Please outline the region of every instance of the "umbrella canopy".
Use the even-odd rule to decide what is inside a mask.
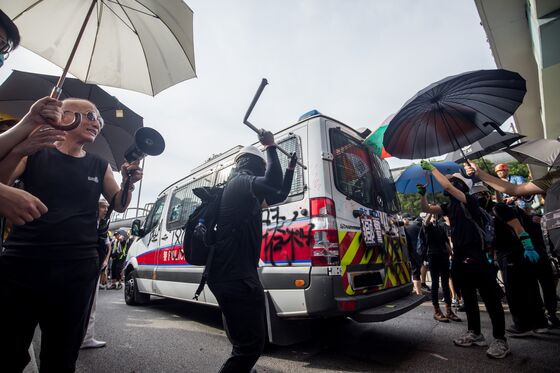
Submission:
[[[17,25],[23,37],[21,45],[63,68],[74,58],[68,71],[84,82],[123,88],[153,95],[179,82],[195,77],[195,67],[192,24],[193,16],[192,10],[181,0],[121,0],[117,1],[95,0],[0,0],[0,7]],[[75,55],[71,55],[76,44]],[[80,33],[85,20],[85,28]]]
[[[414,164],[407,168],[398,178],[395,183],[396,190],[401,193],[408,194],[416,193],[417,189],[416,184],[427,185],[427,191],[431,193],[442,192],[443,188],[433,177],[430,173],[422,169],[420,165]],[[456,163],[452,162],[432,162],[433,165],[444,175],[452,174],[460,171],[462,167]]]
[[[98,108],[105,122],[104,126],[94,143],[85,145],[86,151],[106,159],[114,170],[118,170],[124,161],[124,152],[134,141],[133,135],[137,129],[143,127],[143,118],[139,115],[124,105],[116,98],[94,84],[86,84],[77,79],[68,78],[63,88],[61,99],[68,98],[83,98],[92,101]],[[33,103],[37,100],[49,94],[58,80],[56,76],[37,74],[18,71],[14,71],[0,87],[0,111],[19,118],[26,114]]]
[[[446,156],[445,161],[449,161],[459,163],[464,163],[466,159],[470,160],[480,158],[486,155],[494,152],[511,145],[511,144],[526,136],[519,134],[506,132],[503,136],[497,132],[492,132],[491,134],[479,140],[468,146],[450,153]]]
[[[495,129],[500,132],[499,126],[512,115],[522,102],[526,91],[525,80],[517,73],[505,70],[480,70],[449,77],[431,85],[419,92],[405,104],[391,121],[384,135],[384,146],[392,156],[407,159],[427,158],[448,153],[466,146],[488,135]]]
[[[560,141],[556,140],[539,139],[528,141],[503,150],[522,163],[526,163],[556,168],[560,167]]]

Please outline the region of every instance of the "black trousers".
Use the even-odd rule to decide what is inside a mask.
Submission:
[[[556,282],[555,281],[553,272],[549,258],[541,255],[536,267],[537,279],[542,289],[542,293],[545,307],[549,315],[555,315],[557,310]]]
[[[208,284],[217,300],[224,317],[225,324],[224,326],[229,339],[233,346],[232,354],[220,369],[220,373],[249,373],[262,353],[265,343],[265,314],[264,291],[258,279],[249,278],[238,280]]]
[[[41,329],[40,373],[53,372],[62,373],[75,371],[75,365],[88,321],[90,306],[99,271],[99,258],[60,261],[48,260],[38,260],[0,256],[0,370],[6,373],[21,372],[30,360],[28,352],[37,324]]]
[[[500,298],[500,290],[493,270],[491,266],[483,261],[477,261],[467,264],[461,261],[454,261],[451,274],[454,284],[457,283],[461,290],[468,322],[468,329],[473,331],[477,334],[481,333],[480,318],[480,313],[478,305],[477,290],[480,294],[488,312],[492,323],[493,333],[493,338],[505,339],[505,318],[503,309]]]
[[[429,268],[432,280],[431,295],[432,303],[434,306],[439,305],[439,283],[441,277],[441,284],[446,305],[451,305],[451,300],[449,284],[449,278],[450,274],[449,265],[449,255],[446,253],[440,253],[428,255]]]
[[[506,296],[514,324],[524,330],[528,330],[544,326],[548,324],[545,318],[543,307],[543,303],[540,292],[537,279],[538,265],[528,262],[520,255],[515,256],[512,254],[499,258],[498,262],[502,273],[506,290]]]

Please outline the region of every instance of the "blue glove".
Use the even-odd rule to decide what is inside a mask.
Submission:
[[[523,245],[524,249],[524,257],[531,262],[534,263],[538,262],[539,258],[540,258],[539,254],[535,251],[534,247],[529,235],[525,232],[522,232],[519,237]]]

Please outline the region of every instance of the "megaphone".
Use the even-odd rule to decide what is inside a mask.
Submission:
[[[125,160],[130,163],[143,159],[146,155],[155,156],[159,155],[165,150],[165,142],[161,134],[154,129],[147,127],[142,127],[137,130],[134,135],[134,142],[126,151],[124,155]]]

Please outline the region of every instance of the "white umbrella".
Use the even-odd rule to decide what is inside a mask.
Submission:
[[[196,76],[194,56],[192,23],[193,11],[181,0],[0,0],[0,7],[17,25],[22,35],[21,45],[65,69],[57,87],[61,87],[67,72],[85,82],[127,89],[153,95],[179,82]]]

